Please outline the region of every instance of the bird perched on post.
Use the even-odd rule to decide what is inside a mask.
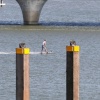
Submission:
[[[70,46],[75,46],[76,44],[77,43],[73,40],[70,41]]]

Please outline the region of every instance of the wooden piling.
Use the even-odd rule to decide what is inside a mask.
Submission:
[[[78,46],[66,46],[66,100],[79,100],[79,55],[80,47]]]
[[[30,100],[30,96],[29,81],[29,57],[30,49],[28,48],[16,48],[16,100]]]

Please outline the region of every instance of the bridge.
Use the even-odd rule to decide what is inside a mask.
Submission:
[[[24,23],[26,25],[34,25],[38,24],[39,19],[41,11],[43,7],[47,0],[16,0],[20,6],[22,11]]]

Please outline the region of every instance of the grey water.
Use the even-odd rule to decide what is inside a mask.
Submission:
[[[47,0],[47,1],[44,6],[41,12],[40,19],[39,18],[39,23],[43,24],[43,25],[47,24],[45,25],[77,25],[81,26],[88,25],[93,25],[100,26],[100,1],[98,0]],[[4,1],[6,4],[6,6],[1,7],[0,10],[0,24],[23,24],[23,18],[22,14],[21,9],[16,0],[4,0]]]
[[[80,52],[80,100],[99,100],[100,96],[100,66],[100,46],[99,42],[100,38],[100,30],[96,31],[97,30],[78,31],[80,30],[71,31],[73,30],[47,30],[36,30],[38,29],[31,30],[27,29],[27,25],[25,28],[21,28],[17,30],[17,26],[15,31],[15,29],[10,29],[0,30],[0,52],[11,52],[15,52],[15,48],[19,47],[19,43],[24,42],[28,48],[30,48],[31,52],[40,52],[41,50],[42,41],[45,39],[47,40],[47,45],[48,51],[51,51],[55,54],[40,55],[42,54],[30,54],[30,100],[66,100],[66,49],[65,49],[68,44],[69,46],[69,41],[71,40],[75,40],[78,46],[79,45],[81,49]],[[16,62],[16,55],[14,54],[3,54],[1,53],[0,56],[0,99],[3,100],[15,100],[16,98]]]
[[[15,50],[21,42],[25,42],[27,47],[29,47],[32,52],[40,52],[41,50],[42,41],[45,39],[47,40],[47,46],[48,50],[54,52],[54,54],[43,55],[37,54],[30,55],[30,100],[66,100],[66,49],[66,45],[69,45],[70,40],[75,40],[77,44],[81,47],[80,54],[80,100],[99,100],[100,96],[100,66],[99,62],[100,58],[100,43],[99,45],[100,37],[100,27],[95,27],[100,25],[100,1],[98,0],[48,0],[46,4],[44,6],[41,13],[39,21],[40,24],[44,26],[41,26],[43,27],[37,26],[35,30],[34,26],[23,26],[23,19],[22,15],[21,10],[16,0],[3,0],[6,4],[6,6],[1,7],[0,10],[0,66],[0,100],[16,100],[16,55],[14,54],[2,54],[2,52],[15,52]],[[73,28],[66,27],[69,26],[75,26],[73,30]],[[87,26],[87,27],[83,28],[80,28],[80,26]],[[48,26],[49,25],[54,26],[51,28]],[[89,26],[92,26],[92,28],[88,27]],[[10,24],[12,26],[7,26]]]

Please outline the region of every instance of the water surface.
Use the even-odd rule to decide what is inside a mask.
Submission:
[[[42,42],[45,38],[47,41],[47,47],[49,51],[53,50],[54,54],[43,55],[37,54],[30,55],[30,100],[66,100],[66,49],[66,45],[69,45],[69,41],[71,40],[75,40],[77,44],[81,47],[80,54],[80,100],[98,100],[100,97],[100,74],[99,76],[100,70],[99,64],[100,56],[99,58],[100,52],[99,53],[100,46],[99,42],[100,38],[100,30],[93,29],[83,28],[77,28],[77,27],[73,29],[67,28],[61,28],[63,29],[56,28],[51,30],[50,27],[48,27],[34,28],[27,26],[12,26],[14,27],[1,26],[4,27],[0,29],[0,52],[15,52],[15,50],[21,42],[25,42],[27,47],[31,49],[31,52],[37,52],[41,51],[41,48]],[[16,94],[16,75],[15,54],[0,54],[0,83],[0,99],[3,100],[15,100]]]

